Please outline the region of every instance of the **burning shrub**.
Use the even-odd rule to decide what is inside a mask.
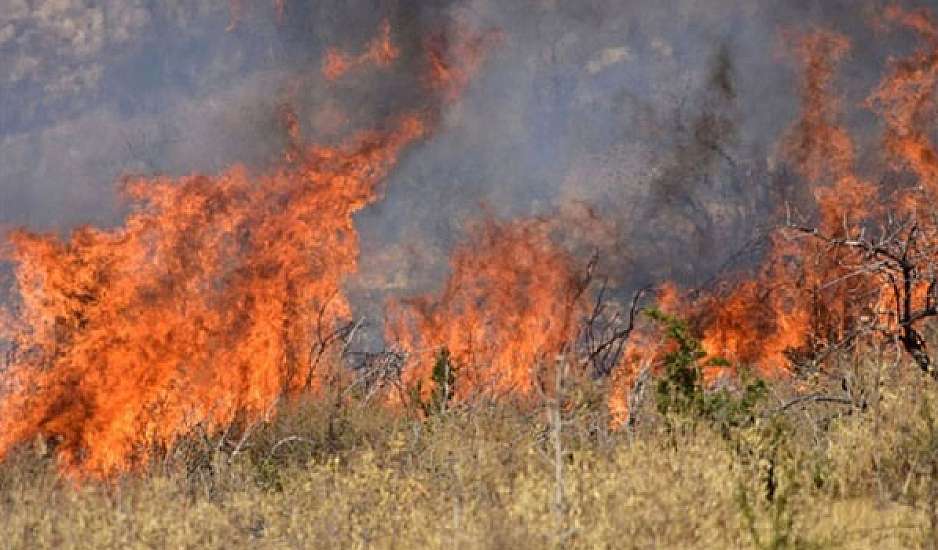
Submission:
[[[786,226],[771,235],[766,258],[754,277],[738,276],[734,284],[678,302],[701,346],[687,346],[685,331],[673,323],[666,328],[677,342],[663,347],[647,335],[639,335],[614,376],[610,405],[615,421],[622,424],[628,416],[628,398],[642,368],[665,371],[665,377],[678,377],[665,393],[673,395],[675,381],[684,401],[695,401],[698,370],[688,367],[703,357],[724,357],[735,365],[752,368],[765,377],[817,372],[829,358],[864,343],[874,347],[898,343],[921,370],[936,375],[920,329],[927,319],[938,316],[938,219],[933,206],[938,195],[938,155],[929,137],[929,114],[934,106],[938,67],[938,26],[925,11],[909,12],[894,7],[886,11],[886,21],[915,30],[925,45],[908,58],[892,62],[891,70],[867,103],[885,122],[884,150],[893,176],[913,176],[915,185],[876,185],[856,173],[856,153],[852,137],[839,123],[840,100],[833,90],[837,64],[850,52],[849,39],[835,33],[820,30],[789,36],[802,71],[802,115],[781,144],[797,175],[811,187],[818,226],[795,222],[789,209]],[[902,181],[902,177],[882,178],[882,182]]]

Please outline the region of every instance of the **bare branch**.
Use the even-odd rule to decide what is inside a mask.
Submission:
[[[793,399],[772,410],[768,411],[766,415],[770,415],[782,413],[795,406],[806,403],[825,403],[854,406],[854,401],[848,398],[832,396],[828,396],[821,394],[810,394],[812,395],[801,396]]]
[[[616,330],[600,344],[591,350],[585,363],[593,364],[597,374],[604,376],[608,375],[615,363],[619,352],[614,353],[613,361],[601,361],[600,359],[608,359],[610,350],[621,345],[631,334],[634,329],[642,300],[651,289],[646,287],[638,290],[633,295],[629,309],[627,321],[624,327]],[[591,318],[590,327],[596,320]],[[599,311],[599,305],[593,311]]]

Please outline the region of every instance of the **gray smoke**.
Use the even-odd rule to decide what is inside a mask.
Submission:
[[[746,252],[785,200],[798,199],[799,182],[787,174],[774,146],[797,114],[797,74],[786,54],[781,30],[825,26],[854,38],[855,47],[841,77],[847,105],[857,106],[879,77],[889,54],[909,49],[908,35],[877,33],[870,24],[886,3],[879,0],[435,0],[287,0],[285,18],[278,20],[271,1],[245,2],[241,18],[231,31],[227,3],[214,0],[0,0],[0,126],[0,224],[63,232],[79,223],[116,224],[124,212],[113,183],[123,175],[216,172],[237,161],[258,170],[277,160],[285,141],[276,114],[285,101],[297,108],[307,138],[333,144],[355,130],[379,126],[395,113],[424,106],[432,99],[414,82],[421,68],[422,38],[457,23],[480,29],[501,28],[505,37],[461,101],[442,110],[440,131],[408,153],[385,189],[385,199],[361,214],[362,273],[353,283],[361,309],[375,316],[385,295],[404,294],[436,284],[445,270],[449,250],[468,222],[487,211],[501,217],[552,216],[574,204],[602,218],[607,234],[602,243],[607,273],[623,289],[667,278],[686,283],[702,283]],[[367,70],[336,83],[325,82],[318,71],[326,47],[360,52],[385,17],[404,58],[390,70]],[[854,108],[848,118],[863,140],[876,140],[876,121]],[[900,4],[915,8],[928,2],[908,0]],[[586,249],[597,244],[572,238]]]

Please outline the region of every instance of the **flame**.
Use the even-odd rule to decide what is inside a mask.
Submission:
[[[667,285],[659,304],[667,311],[676,311],[691,323],[708,358],[727,359],[731,365],[749,367],[764,377],[787,376],[790,372],[790,353],[815,350],[838,342],[857,317],[864,297],[875,295],[863,279],[850,279],[844,260],[849,252],[826,249],[810,239],[794,239],[779,231],[771,235],[766,260],[753,276],[737,276],[737,281],[693,298],[680,297],[674,285]],[[849,133],[838,124],[841,99],[834,94],[834,81],[837,65],[851,50],[847,37],[819,29],[802,34],[786,35],[801,68],[801,114],[780,145],[799,175],[810,185],[819,210],[822,229],[832,235],[846,236],[855,233],[858,221],[871,214],[877,188],[854,173],[855,147]],[[613,425],[621,426],[628,416],[628,399],[640,365],[659,366],[669,344],[647,326],[630,347],[611,382],[609,404]],[[706,383],[712,384],[728,373],[724,367],[705,367],[702,374]],[[841,285],[829,283],[843,279]]]
[[[4,311],[0,340],[14,343],[15,352],[0,381],[0,461],[18,444],[37,439],[53,442],[61,471],[75,478],[106,477],[140,468],[194,430],[219,431],[236,422],[253,422],[270,413],[280,399],[318,390],[320,382],[316,346],[350,319],[350,307],[341,286],[357,269],[359,242],[352,215],[378,199],[378,188],[407,146],[426,135],[438,116],[431,108],[392,118],[384,131],[364,131],[335,148],[306,143],[295,111],[285,106],[279,114],[289,142],[280,165],[256,175],[237,165],[216,176],[196,175],[179,178],[130,179],[122,187],[132,209],[123,226],[112,229],[78,227],[68,239],[21,230],[11,232],[6,258],[14,262],[19,311]],[[397,56],[389,41],[390,29],[385,23],[367,55],[380,63]]]
[[[840,337],[850,311],[836,310],[846,294],[858,290],[849,284],[826,288],[826,284],[845,274],[842,266],[843,252],[821,250],[812,240],[791,240],[781,233],[771,237],[767,261],[754,278],[738,282],[727,292],[717,292],[705,295],[694,305],[692,317],[702,335],[701,342],[708,355],[728,359],[731,363],[751,366],[764,375],[786,374],[789,368],[788,351],[804,348],[816,340],[831,341]],[[822,229],[834,235],[852,231],[851,223],[868,214],[876,188],[854,174],[855,153],[852,137],[837,123],[841,100],[832,92],[836,65],[849,53],[850,45],[846,37],[825,31],[815,31],[793,37],[794,53],[802,68],[802,114],[782,142],[783,150],[801,176],[811,185],[820,213]]]
[[[819,30],[815,30],[806,34],[785,33],[786,41],[793,44],[793,53],[801,65],[802,81],[800,93],[802,109],[800,119],[793,127],[783,145],[788,157],[808,181],[818,181],[825,177],[838,176],[849,171],[854,163],[854,149],[850,135],[836,124],[835,119],[841,101],[832,92],[837,65],[851,49],[849,40],[841,35]]]
[[[822,30],[815,30],[805,34],[789,36],[789,42],[794,43],[793,52],[800,62],[803,76],[801,91],[802,112],[800,120],[796,123],[783,143],[784,152],[799,174],[812,185],[822,218],[822,226],[826,231],[834,233],[841,231],[845,220],[858,220],[870,214],[869,208],[876,193],[876,187],[855,174],[855,147],[850,134],[836,122],[841,112],[841,98],[834,94],[833,87],[836,68],[850,50],[851,44],[845,36]]]
[[[916,235],[906,254],[921,276],[909,281],[912,310],[924,310],[928,301],[929,267],[938,238],[938,224],[933,216],[915,216],[931,207],[938,198],[938,153],[930,137],[938,76],[938,24],[928,10],[909,11],[893,6],[884,12],[885,23],[915,31],[923,45],[907,58],[891,60],[887,75],[865,104],[884,120],[884,157],[890,169],[914,175],[917,186],[899,189],[884,200],[886,191],[855,173],[856,149],[850,134],[838,123],[841,100],[833,92],[837,65],[850,51],[850,42],[843,36],[822,30],[787,36],[802,67],[802,115],[782,143],[783,151],[798,173],[812,188],[820,220],[819,230],[832,239],[855,239],[864,233],[864,226],[880,222],[887,212],[916,218]],[[684,300],[682,310],[702,336],[702,345],[708,355],[725,357],[736,363],[754,366],[764,374],[788,372],[791,354],[803,350],[815,353],[836,346],[859,321],[875,327],[872,338],[895,333],[900,328],[890,273],[870,268],[863,251],[832,247],[817,240],[788,238],[782,233],[773,234],[766,262],[753,278],[736,283],[728,292],[707,294],[696,300]],[[621,425],[628,416],[628,398],[638,361],[660,358],[660,345],[640,335],[635,348],[626,356],[613,381],[608,405],[615,424]]]
[[[372,65],[379,67],[387,67],[397,60],[400,53],[393,43],[391,37],[391,27],[389,21],[385,20],[379,26],[377,35],[369,44],[365,52],[357,56],[351,56],[334,48],[330,48],[325,55],[322,67],[322,74],[327,80],[334,81],[341,78],[351,71],[365,66]]]
[[[280,396],[316,388],[317,381],[309,350],[318,336],[349,317],[349,306],[341,291],[342,282],[357,268],[358,240],[351,215],[376,199],[376,187],[392,167],[402,149],[426,132],[421,119],[408,115],[387,132],[366,132],[339,148],[295,145],[281,167],[269,174],[252,177],[245,168],[235,167],[218,176],[130,181],[124,189],[134,208],[125,225],[112,231],[82,227],[65,240],[18,230],[11,238],[22,300],[21,329],[15,336],[22,352],[7,374],[7,394],[0,403],[0,458],[16,443],[41,435],[59,440],[58,457],[66,472],[104,476],[145,464],[154,449],[167,448],[198,424],[211,431],[244,415],[255,418],[269,410]],[[294,138],[299,138],[296,126],[287,126]]]
[[[637,405],[631,402],[638,378],[645,371],[659,370],[664,355],[673,349],[657,330],[645,323],[640,323],[632,332],[618,364],[611,374],[607,402],[607,406],[610,416],[610,425],[614,428],[627,426],[632,409]],[[678,315],[684,304],[679,288],[671,282],[665,282],[656,291],[656,307],[662,312],[669,315]]]
[[[925,44],[920,49],[902,60],[891,59],[891,71],[867,102],[870,107],[882,117],[886,125],[885,146],[893,162],[893,167],[899,170],[907,170],[917,176],[920,186],[931,201],[938,197],[938,155],[930,135],[935,105],[935,95],[938,84],[938,24],[927,10],[909,12],[894,6],[885,11],[886,21],[915,31]]]
[[[438,33],[431,36],[425,41],[425,49],[428,53],[428,60],[430,67],[427,77],[427,82],[430,88],[438,91],[446,102],[451,102],[462,96],[464,92],[481,66],[486,54],[504,40],[504,34],[498,30],[479,32],[469,31],[467,26],[459,25],[448,34]]]
[[[766,264],[754,279],[741,281],[729,293],[706,296],[699,302],[696,320],[703,334],[702,344],[708,355],[726,358],[733,363],[752,366],[765,375],[786,373],[790,362],[785,354],[818,341],[834,341],[841,336],[851,314],[849,307],[837,308],[848,301],[845,296],[861,293],[854,284],[825,286],[844,275],[843,252],[822,250],[812,241],[786,239],[783,234],[772,235]],[[851,234],[858,221],[869,214],[877,188],[854,173],[855,147],[849,133],[838,124],[841,102],[832,89],[837,65],[849,51],[850,44],[846,37],[821,29],[792,37],[793,51],[802,68],[802,114],[782,142],[783,150],[797,171],[811,186],[819,209],[822,229],[832,235]]]
[[[352,215],[377,199],[377,188],[406,146],[427,134],[431,111],[399,117],[386,132],[364,132],[338,148],[307,145],[294,112],[284,108],[281,119],[290,141],[281,166],[258,176],[237,165],[219,175],[129,180],[124,190],[134,209],[124,225],[116,229],[78,228],[67,240],[20,230],[10,236],[22,311],[0,315],[0,332],[17,347],[0,389],[0,460],[17,444],[38,437],[54,440],[60,465],[68,474],[104,477],[139,467],[199,426],[215,431],[239,420],[263,417],[281,398],[316,390],[319,381],[312,350],[315,343],[351,317],[342,285],[357,269],[358,239]],[[529,397],[539,381],[534,371],[569,350],[579,335],[579,321],[589,314],[592,296],[578,275],[576,258],[552,236],[559,224],[534,218],[507,222],[488,219],[475,226],[450,257],[450,276],[440,291],[389,304],[386,337],[408,355],[403,384],[430,393],[437,351],[449,349],[455,368],[458,401],[481,395]],[[909,214],[938,200],[938,156],[929,133],[938,79],[938,25],[928,11],[891,7],[883,13],[886,23],[916,32],[923,44],[912,56],[891,60],[888,74],[865,104],[885,121],[884,156],[892,169],[913,175],[919,185],[890,194],[858,173],[856,143],[841,122],[843,101],[836,92],[836,71],[852,50],[847,37],[821,29],[784,35],[800,68],[801,113],[779,145],[782,153],[811,193],[821,232],[838,239],[854,238],[892,207]],[[688,319],[709,358],[723,358],[768,377],[789,375],[794,359],[836,346],[862,317],[871,317],[879,327],[895,328],[898,319],[884,301],[885,275],[856,277],[853,253],[779,231],[771,236],[765,262],[754,272],[693,296],[668,283],[659,290],[658,308]],[[504,39],[499,31],[476,32],[461,24],[425,39],[426,84],[444,104],[460,98],[481,67],[485,53]],[[614,425],[628,419],[631,391],[640,372],[657,369],[672,344],[647,323],[636,330],[611,378],[608,404]],[[328,49],[320,71],[331,82],[365,67],[389,67],[401,56],[386,19],[361,54]],[[922,218],[919,238],[938,243],[937,222]],[[703,379],[712,384],[727,372],[723,367],[706,367]],[[241,16],[240,0],[231,0],[231,30]],[[913,300],[925,304],[925,287],[915,289]],[[274,0],[282,17],[284,0]]]
[[[575,338],[577,318],[586,312],[587,302],[577,279],[574,259],[550,239],[550,223],[540,220],[518,220],[508,223],[487,220],[472,231],[470,237],[455,249],[451,259],[451,275],[441,292],[413,298],[389,307],[388,339],[396,342],[413,358],[404,376],[405,385],[413,387],[419,382],[424,391],[432,389],[431,374],[438,350],[445,348],[451,353],[456,369],[456,399],[465,399],[478,394],[527,396],[535,386],[534,369],[554,359]]]
[[[915,177],[916,186],[898,189],[894,197],[898,214],[915,218],[918,246],[910,250],[910,255],[918,262],[916,269],[919,275],[910,293],[911,302],[916,309],[924,308],[929,301],[930,263],[935,256],[935,247],[938,242],[938,221],[932,213],[938,194],[938,152],[931,138],[938,83],[938,23],[930,11],[924,9],[909,11],[893,5],[885,11],[885,21],[895,26],[912,30],[918,35],[922,45],[905,59],[890,59],[890,72],[867,101],[867,105],[883,119],[886,127],[883,140],[892,168],[900,172],[907,172]],[[883,320],[893,327],[896,322],[895,315]]]

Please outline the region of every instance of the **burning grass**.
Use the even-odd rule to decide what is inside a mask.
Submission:
[[[174,445],[176,438],[202,423],[211,431],[233,422],[240,415],[255,417],[265,414],[279,397],[313,389],[319,384],[310,343],[317,332],[330,333],[350,312],[339,285],[356,267],[358,242],[351,215],[375,198],[375,188],[403,147],[424,133],[420,119],[410,116],[388,133],[367,133],[340,149],[295,146],[286,165],[272,174],[253,179],[237,167],[215,179],[197,176],[177,181],[131,182],[126,191],[137,206],[124,227],[111,231],[79,228],[68,241],[21,232],[12,237],[23,304],[16,344],[24,351],[4,374],[8,390],[0,403],[0,457],[16,442],[37,437],[53,437],[63,470],[105,476],[146,463],[152,450]],[[320,244],[311,252],[307,243]]]
[[[847,38],[824,30],[788,35],[801,73],[802,113],[779,147],[809,196],[804,218],[772,234],[763,264],[715,288],[691,294],[665,284],[652,310],[637,295],[629,308],[609,301],[595,273],[599,255],[586,261],[557,235],[564,220],[485,220],[453,252],[450,276],[440,290],[394,303],[385,334],[390,345],[378,377],[369,363],[347,370],[348,340],[355,331],[342,283],[357,267],[358,242],[352,215],[379,198],[377,189],[407,147],[430,132],[439,115],[430,109],[391,118],[383,131],[365,132],[336,148],[309,145],[289,109],[283,113],[290,144],[279,167],[257,176],[236,167],[215,176],[130,181],[125,190],[135,208],[123,226],[110,230],[80,228],[68,240],[18,230],[10,240],[22,310],[4,327],[15,346],[0,398],[0,490],[9,518],[4,533],[14,545],[159,546],[257,544],[297,546],[596,546],[813,547],[838,543],[872,547],[938,544],[938,391],[928,345],[928,319],[938,316],[938,220],[934,213],[938,157],[929,138],[938,70],[938,26],[927,13],[889,9],[885,21],[918,34],[921,49],[895,61],[866,104],[884,121],[882,186],[857,173],[855,143],[843,126],[836,67],[851,51]],[[457,31],[426,39],[425,87],[444,105],[457,100],[500,34]],[[400,55],[385,23],[360,55],[329,51],[322,68],[327,80],[367,67],[388,68]],[[74,530],[90,524],[100,539],[77,538]]]
[[[379,198],[378,189],[405,149],[428,134],[437,116],[429,107],[387,119],[384,130],[365,131],[332,148],[306,143],[298,119],[288,107],[281,112],[289,143],[280,165],[257,175],[238,165],[218,175],[130,180],[123,189],[133,208],[123,226],[114,229],[78,228],[67,239],[20,230],[11,233],[8,258],[16,267],[19,309],[3,319],[1,338],[14,346],[0,386],[0,460],[17,444],[38,437],[52,444],[62,471],[75,478],[106,477],[138,469],[198,427],[213,432],[239,421],[252,421],[269,414],[279,400],[314,391],[319,386],[318,362],[352,316],[342,283],[357,270],[359,246],[353,215]],[[481,52],[475,50],[468,69],[459,68],[456,49],[428,52],[428,72],[448,64],[467,78],[479,67]],[[387,64],[397,57],[385,23],[362,59]],[[453,87],[437,83],[429,93],[450,100]]]
[[[406,372],[404,383],[410,386],[421,385],[425,392],[432,389],[431,375],[436,351],[446,349],[451,353],[458,385],[457,400],[466,400],[481,394],[530,396],[534,390],[534,372],[539,364],[550,363],[575,337],[580,319],[586,315],[590,300],[583,283],[578,279],[577,261],[550,239],[550,224],[540,220],[521,220],[509,223],[489,220],[480,224],[454,253],[451,262],[451,276],[440,294],[415,297],[392,306],[386,338],[417,359]]]

